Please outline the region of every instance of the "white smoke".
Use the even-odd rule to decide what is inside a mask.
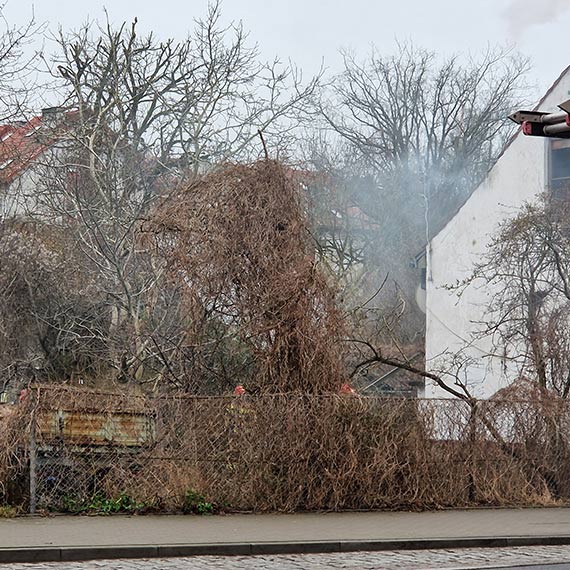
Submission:
[[[515,38],[519,37],[529,29],[534,26],[550,23],[554,21],[565,12],[570,10],[570,0],[512,0],[503,15],[508,20],[510,36]]]

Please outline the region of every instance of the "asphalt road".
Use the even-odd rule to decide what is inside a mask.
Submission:
[[[527,570],[570,570],[570,546],[558,547],[543,546],[535,547],[441,550],[369,552],[360,552],[340,554],[323,554],[221,557],[222,556],[200,556],[189,558],[174,558],[127,560],[104,560],[84,562],[68,562],[32,564],[8,564],[0,566],[0,570],[183,570],[235,570],[239,569],[258,570],[322,570],[326,569],[367,570],[429,570],[436,569],[457,570],[505,568]]]

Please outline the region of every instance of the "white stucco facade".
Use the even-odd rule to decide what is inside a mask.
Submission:
[[[35,174],[32,166],[23,172],[10,184],[0,190],[0,216],[5,219],[8,218],[27,218],[37,213],[39,209],[37,195],[37,183]]]
[[[48,173],[57,169],[65,169],[65,157],[63,145],[52,145],[41,153],[34,162],[28,165],[9,183],[0,186],[0,219],[12,219],[46,221],[54,221],[54,216],[47,203],[54,196],[42,195],[49,183]]]
[[[473,334],[484,317],[490,298],[495,292],[488,287],[468,286],[460,296],[444,287],[463,281],[471,275],[475,264],[482,258],[493,235],[502,221],[514,215],[525,202],[532,201],[547,188],[547,140],[536,137],[526,137],[520,132],[507,147],[486,178],[452,219],[431,241],[427,249],[426,314],[426,369],[438,372],[447,367],[451,355],[462,351],[461,360],[469,359],[470,363],[461,373],[462,380],[467,382],[470,390],[477,397],[486,398],[518,377],[515,365],[501,354],[501,347],[494,346],[489,337],[473,341]],[[540,111],[556,111],[558,104],[570,98],[570,73],[567,69],[540,102]],[[425,397],[450,397],[448,394],[427,379],[425,389]]]

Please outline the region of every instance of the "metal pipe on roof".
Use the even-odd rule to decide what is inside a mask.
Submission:
[[[570,127],[565,121],[564,123],[550,124],[546,125],[543,130],[545,135],[554,136],[561,133],[566,133],[570,132]]]
[[[552,113],[541,116],[539,122],[550,125],[554,124],[563,123],[567,121],[568,113],[564,112],[558,112],[556,113]]]

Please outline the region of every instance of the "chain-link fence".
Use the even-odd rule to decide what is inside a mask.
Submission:
[[[205,398],[182,395],[151,397],[92,392],[64,387],[37,387],[4,417],[0,469],[4,500],[38,510],[68,511],[208,511],[217,507],[230,510],[276,511],[350,509],[456,507],[472,505],[527,505],[560,503],[570,499],[570,409],[565,402],[481,401],[475,407],[458,400],[402,400],[340,396],[273,395]]]

